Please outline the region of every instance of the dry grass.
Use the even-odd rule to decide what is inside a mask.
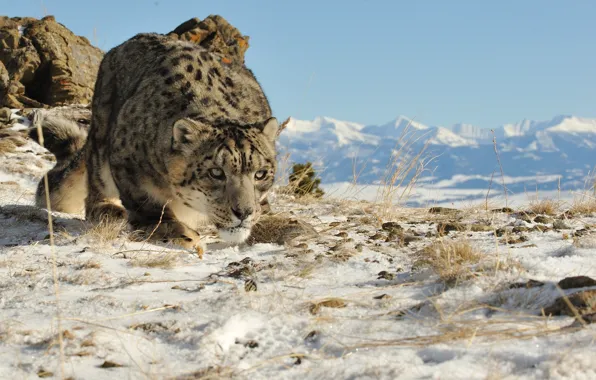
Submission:
[[[596,235],[585,235],[583,236],[578,236],[573,238],[573,246],[577,248],[591,249],[595,249],[596,247]]]
[[[84,234],[83,236],[87,237],[101,245],[107,244],[115,240],[120,237],[123,232],[127,230],[127,222],[124,220],[111,220],[106,218],[90,227]]]
[[[411,121],[402,131],[394,148],[388,162],[384,173],[381,179],[381,185],[377,193],[377,203],[382,204],[380,219],[386,219],[391,213],[394,204],[398,204],[407,199],[420,177],[424,172],[426,168],[435,158],[425,156],[425,152],[429,144],[428,139],[417,152],[414,147],[428,135],[419,133],[416,129],[411,129]]]
[[[528,206],[528,210],[535,214],[555,215],[560,212],[562,206],[562,202],[558,200],[550,199],[551,198],[540,199],[536,198],[530,202]]]
[[[78,270],[95,269],[100,269],[101,267],[101,262],[95,259],[92,258],[88,260],[80,263],[74,267]]]
[[[135,267],[157,268],[168,269],[175,267],[178,261],[180,254],[176,252],[155,253],[153,252],[148,254],[144,253],[135,255],[130,261],[130,264]]]
[[[96,271],[95,269],[84,269],[79,271],[60,274],[58,278],[61,282],[66,283],[73,285],[90,285],[94,284],[103,283],[108,277],[105,273]]]
[[[470,277],[474,272],[472,266],[479,263],[482,256],[468,241],[462,240],[447,242],[443,240],[439,240],[423,249],[420,257],[415,264],[417,266],[429,266],[447,285],[453,285]]]
[[[586,192],[582,192],[574,197],[569,211],[573,214],[589,215],[590,214],[596,213],[596,197],[591,195]]]

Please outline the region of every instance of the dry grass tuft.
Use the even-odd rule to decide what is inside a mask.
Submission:
[[[314,315],[319,313],[322,307],[331,308],[343,308],[347,306],[347,302],[340,298],[328,298],[322,300],[314,301],[310,303],[309,308],[310,313]]]
[[[418,180],[423,174],[428,166],[434,159],[434,157],[427,157],[425,152],[430,143],[427,134],[421,133],[415,128],[411,128],[411,121],[402,131],[393,150],[381,179],[381,183],[377,195],[377,202],[383,205],[379,218],[383,220],[390,216],[394,205],[407,200]],[[414,148],[424,139],[428,140],[417,150]]]
[[[535,199],[529,203],[528,210],[535,214],[555,215],[559,213],[562,205],[562,201],[546,198],[544,199]]]
[[[248,244],[265,243],[273,243],[281,245],[288,243],[297,238],[305,238],[317,236],[317,231],[311,226],[305,222],[289,216],[290,215],[279,215],[263,216],[253,228],[250,236],[247,240]]]
[[[130,264],[135,267],[158,268],[169,269],[175,267],[178,261],[180,254],[173,252],[167,252],[165,253],[157,253],[139,254],[134,257],[130,260]]]
[[[101,267],[101,262],[95,259],[89,259],[89,260],[82,262],[74,267],[78,270],[95,269],[100,269]]]
[[[479,263],[482,256],[468,241],[462,240],[450,242],[446,242],[442,240],[439,240],[422,250],[421,256],[415,264],[417,266],[429,266],[447,285],[453,285],[472,276],[474,272],[472,266]]]
[[[85,232],[84,236],[88,237],[92,240],[97,242],[102,245],[106,244],[115,240],[120,237],[123,231],[126,231],[127,227],[127,222],[124,220],[111,220],[106,218],[98,223],[93,225]]]
[[[84,269],[79,271],[75,272],[64,273],[58,276],[59,281],[73,285],[89,285],[101,283],[107,279],[106,273],[99,272],[93,269]]]
[[[595,197],[584,192],[574,197],[569,211],[574,215],[578,214],[585,215],[596,213],[596,197]]]

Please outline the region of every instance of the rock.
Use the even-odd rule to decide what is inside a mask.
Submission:
[[[503,208],[492,209],[491,212],[511,213],[512,213],[515,211],[511,208],[507,207],[503,207]]]
[[[386,239],[386,236],[380,233],[375,233],[374,235],[370,236],[369,237],[370,240],[381,240]]]
[[[0,19],[0,58],[6,67],[10,78],[9,91],[0,100],[5,105],[15,106],[24,105],[38,107],[43,104],[52,105],[79,103],[88,103],[91,99],[98,69],[104,52],[92,46],[86,38],[76,36],[64,26],[56,22],[54,17],[49,16],[39,20],[27,18]],[[2,85],[0,80],[0,94]]]
[[[553,218],[547,216],[541,215],[537,216],[536,216],[533,221],[536,223],[544,224],[548,224],[553,223]]]
[[[584,325],[585,324],[589,324],[596,323],[596,313],[588,313],[590,314],[585,314],[581,316],[581,321],[577,320],[570,326],[572,327],[580,327]]]
[[[0,61],[0,105],[4,104],[3,103],[3,99],[5,99],[6,95],[8,95],[10,84],[10,79],[8,71],[2,61]]]
[[[526,236],[522,235],[521,235],[517,237],[513,236],[509,236],[509,237],[505,239],[504,243],[509,244],[519,244],[528,241],[528,239]]]
[[[517,219],[518,219],[523,221],[527,223],[532,223],[532,220],[531,216],[526,213],[523,213],[519,215],[518,214]]]
[[[555,300],[555,302],[550,306],[544,309],[544,313],[546,316],[551,315],[562,315],[575,316],[574,310],[570,309],[567,302],[571,303],[579,315],[596,313],[596,290],[585,290],[572,294],[567,297],[561,297]]]
[[[403,244],[404,246],[408,246],[410,243],[422,240],[420,237],[411,235],[406,235],[402,237]]]
[[[382,228],[383,230],[395,233],[397,233],[404,230],[403,229],[397,222],[386,222],[382,224]]]
[[[497,237],[501,237],[505,234],[507,233],[507,229],[502,227],[500,228],[498,228],[495,232],[495,233]]]
[[[11,117],[12,113],[11,109],[4,107],[2,108],[0,108],[0,123],[5,123],[5,124],[9,122]]]
[[[566,289],[579,288],[596,286],[596,280],[586,276],[575,276],[573,277],[568,277],[563,279],[559,281],[558,286],[562,289]]]
[[[244,55],[249,46],[249,37],[243,35],[234,27],[227,22],[223,17],[216,15],[211,15],[201,21],[197,18],[190,19],[180,25],[167,35],[172,38],[192,42],[201,45],[219,56],[222,62],[234,66],[242,66],[244,63]]]
[[[535,225],[533,229],[531,230],[542,232],[546,232],[552,230],[552,228],[544,225]]]
[[[525,283],[523,282],[511,284],[508,288],[510,289],[527,288],[531,288],[544,286],[544,283],[540,281],[530,279],[526,282]]]
[[[512,230],[513,233],[517,233],[528,232],[530,229],[528,227],[522,226],[514,226]]]
[[[494,229],[493,227],[485,225],[479,224],[474,224],[470,226],[470,230],[473,232],[482,232],[493,231]]]
[[[381,294],[376,296],[375,296],[372,298],[379,300],[385,300],[393,298],[390,295],[386,294]]]
[[[553,222],[553,228],[559,230],[567,229],[571,229],[571,227],[566,224],[563,220],[558,219]]]
[[[436,206],[438,207],[431,207],[428,211],[429,213],[434,214],[452,214],[457,213],[460,211],[459,210],[451,208],[441,207]]]
[[[396,275],[387,271],[383,270],[384,271],[380,271],[377,276],[378,276],[377,279],[394,280]]]
[[[462,224],[455,222],[443,222],[437,224],[437,230],[441,236],[449,233],[451,231],[464,231],[466,227]]]

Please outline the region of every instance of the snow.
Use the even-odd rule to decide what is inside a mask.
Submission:
[[[572,316],[542,318],[539,312],[561,294],[554,284],[565,277],[575,275],[596,276],[596,238],[589,236],[577,243],[563,235],[596,223],[596,218],[588,216],[569,220],[570,230],[527,233],[529,240],[522,244],[504,245],[490,232],[467,232],[460,235],[480,250],[487,270],[448,288],[430,270],[416,268],[417,252],[436,238],[428,237],[441,217],[428,214],[424,209],[397,208],[384,220],[377,219],[379,204],[331,198],[309,203],[281,195],[275,196],[274,209],[312,224],[320,236],[296,241],[303,246],[265,244],[237,247],[224,246],[206,231],[208,249],[203,258],[175,247],[128,240],[126,232],[109,239],[75,215],[54,213],[56,240],[54,248],[47,242],[47,212],[32,206],[36,182],[51,165],[42,149],[30,143],[0,159],[0,378],[37,378],[44,370],[59,378],[61,362],[57,337],[57,314],[59,310],[63,336],[65,377],[92,379],[182,378],[295,379],[475,379],[498,378],[525,379],[560,378],[590,379],[596,377],[596,325],[574,328]],[[379,232],[379,221],[392,220],[420,239],[407,246],[370,238]],[[461,214],[461,222],[490,221],[495,227],[521,222],[511,215],[471,211]],[[530,279],[545,281],[544,287],[509,289],[509,284]],[[313,304],[336,298],[342,299],[344,307],[321,307],[313,312]],[[55,293],[52,262],[54,255],[59,292]],[[435,201],[444,200],[443,188],[436,188],[433,196]],[[256,292],[244,290],[248,278],[257,284]],[[151,260],[168,259],[170,265],[146,265]],[[377,276],[383,270],[395,276],[390,280]],[[115,368],[101,368],[107,362],[118,364]]]
[[[318,138],[325,136],[326,142],[330,138],[340,147],[351,143],[366,142],[374,145],[378,143],[379,137],[360,132],[365,125],[355,123],[342,121],[327,117],[318,117],[311,121],[299,120],[291,118],[284,131],[284,136],[293,141],[303,139],[308,141],[309,134],[317,134]]]

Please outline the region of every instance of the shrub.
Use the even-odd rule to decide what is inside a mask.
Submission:
[[[289,177],[289,186],[293,193],[298,196],[311,195],[318,197],[324,196],[324,191],[319,188],[322,179],[316,177],[316,173],[310,161],[304,164],[297,163],[293,165],[292,172]]]

